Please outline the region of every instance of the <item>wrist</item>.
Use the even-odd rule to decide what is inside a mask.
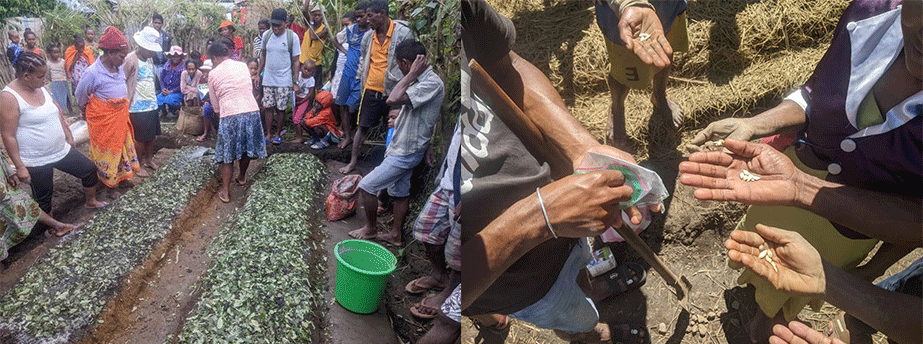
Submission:
[[[824,186],[824,181],[797,169],[793,177],[795,192],[793,201],[795,206],[810,210],[819,191]]]

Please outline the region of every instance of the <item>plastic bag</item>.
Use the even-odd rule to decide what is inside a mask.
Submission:
[[[329,221],[336,221],[353,215],[356,211],[358,203],[358,185],[362,175],[354,174],[342,177],[334,181],[331,193],[328,196],[325,203],[326,209],[326,219]]]
[[[602,170],[619,170],[625,178],[625,183],[634,189],[630,200],[620,203],[620,208],[624,210],[632,206],[638,207],[643,216],[642,222],[637,225],[631,223],[626,213],[622,211],[622,217],[626,225],[637,233],[643,231],[651,223],[651,216],[648,207],[654,205],[661,204],[663,200],[667,198],[669,194],[660,177],[656,172],[619,158],[593,152],[589,152],[574,174],[578,174]],[[625,241],[614,229],[610,228],[600,236],[604,242]]]

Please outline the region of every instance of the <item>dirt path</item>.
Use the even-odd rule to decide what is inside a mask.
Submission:
[[[175,223],[171,232],[152,253],[150,258],[132,272],[123,284],[121,292],[106,305],[99,317],[100,323],[80,343],[163,343],[172,340],[182,328],[186,315],[196,304],[199,295],[196,284],[208,269],[212,260],[207,253],[207,249],[220,232],[229,216],[245,204],[249,187],[232,185],[230,190],[231,202],[226,204],[218,199],[219,180],[217,176],[193,199]],[[256,161],[249,167],[248,179],[261,168],[263,161]]]

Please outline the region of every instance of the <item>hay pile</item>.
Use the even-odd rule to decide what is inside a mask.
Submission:
[[[690,50],[675,56],[673,76],[685,81],[673,82],[668,90],[669,97],[684,109],[686,120],[675,135],[656,123],[648,124],[651,110],[648,91],[633,91],[627,100],[628,133],[637,143],[637,158],[656,157],[661,153],[649,152],[651,142],[673,150],[681,139],[692,135],[691,131],[719,118],[754,114],[755,107],[771,105],[807,78],[826,49],[842,10],[848,5],[848,0],[815,1],[807,0],[690,0],[687,12]],[[576,117],[600,139],[604,136],[610,103],[606,77],[609,68],[604,39],[595,21],[593,1],[541,0],[508,1],[488,0],[498,11],[512,19],[517,28],[516,52],[533,63],[548,76]]]

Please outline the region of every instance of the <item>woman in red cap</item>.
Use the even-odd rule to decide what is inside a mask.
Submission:
[[[125,74],[121,66],[129,50],[128,42],[122,33],[110,25],[99,39],[98,47],[103,51],[103,55],[89,67],[77,86],[76,95],[77,102],[86,115],[90,139],[90,158],[95,162],[99,178],[107,187],[115,187],[121,182],[128,182],[140,168],[132,135],[133,128],[130,122],[128,97]]]
[[[222,36],[227,38],[232,41],[234,45],[231,51],[230,58],[236,61],[241,61],[241,55],[244,45],[243,41],[241,37],[233,35],[236,30],[232,22],[228,21],[223,21],[219,27],[219,32]]]

